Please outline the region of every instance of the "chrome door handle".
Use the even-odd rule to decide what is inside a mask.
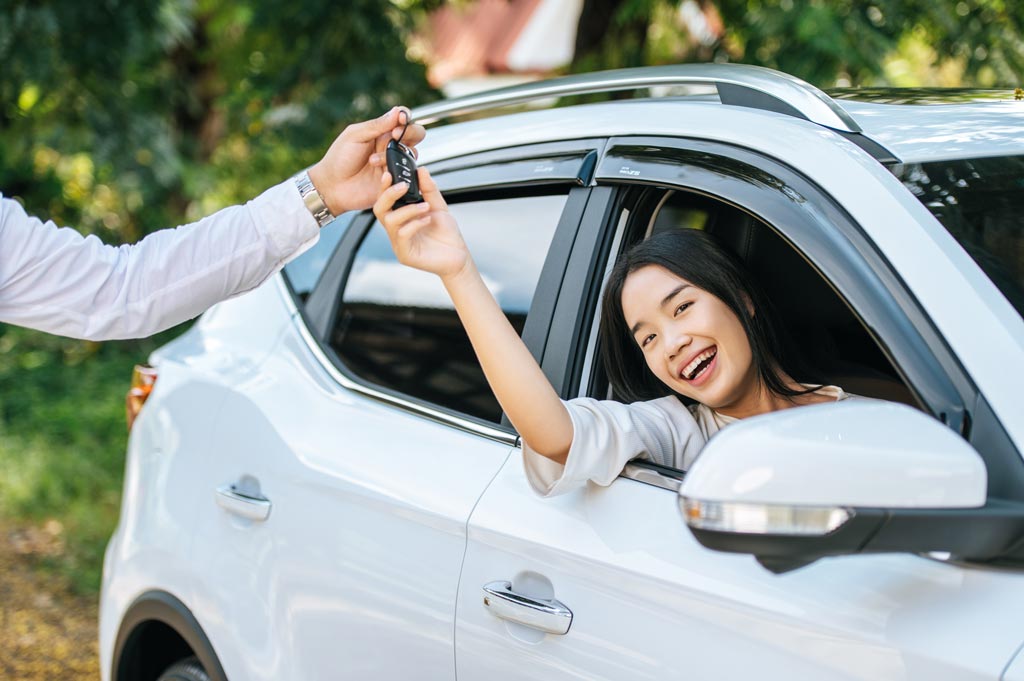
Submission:
[[[228,512],[255,521],[263,521],[268,518],[271,510],[271,501],[263,496],[254,496],[240,492],[234,484],[226,484],[216,489],[215,499],[218,505]]]
[[[571,610],[555,599],[548,600],[531,598],[515,592],[508,581],[495,581],[484,586],[483,604],[495,616],[552,634],[563,635],[568,632],[573,616]]]

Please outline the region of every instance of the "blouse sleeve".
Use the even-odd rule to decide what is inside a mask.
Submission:
[[[61,335],[96,340],[147,336],[196,316],[215,303],[255,288],[316,241],[320,230],[290,179],[268,190],[245,205],[226,208],[198,222],[152,233],[137,244],[117,247],[103,244],[98,238],[31,217],[16,201],[0,198],[0,321]]]
[[[565,493],[590,481],[606,486],[612,483],[630,459],[642,458],[666,466],[681,468],[684,461],[692,461],[706,442],[693,416],[679,400],[672,396],[650,401],[630,404],[587,398],[580,398],[565,402],[573,425],[573,440],[564,466],[533,451],[527,442],[523,442],[524,467],[531,486],[540,496],[552,496]]]

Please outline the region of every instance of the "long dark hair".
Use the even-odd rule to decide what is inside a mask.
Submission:
[[[738,317],[750,345],[755,369],[762,385],[773,393],[790,398],[813,390],[794,390],[786,385],[782,377],[783,371],[796,380],[814,379],[812,370],[804,366],[784,331],[776,323],[776,315],[770,302],[742,264],[709,234],[694,229],[676,229],[656,234],[635,245],[620,257],[610,274],[604,290],[599,333],[604,367],[616,396],[629,402],[652,399],[675,393],[651,372],[625,321],[621,298],[624,284],[629,274],[647,265],[658,265],[722,300]]]

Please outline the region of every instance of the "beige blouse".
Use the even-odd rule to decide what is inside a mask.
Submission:
[[[524,440],[523,445],[523,458],[526,475],[533,489],[541,496],[555,496],[579,487],[589,481],[606,486],[616,479],[630,460],[639,459],[686,471],[711,437],[720,430],[738,419],[720,414],[702,404],[687,407],[676,397],[668,396],[654,400],[625,404],[616,401],[579,398],[564,402],[573,424],[574,437],[564,466],[533,451]],[[819,394],[831,396],[837,401],[852,397],[837,386],[825,386],[818,390]]]

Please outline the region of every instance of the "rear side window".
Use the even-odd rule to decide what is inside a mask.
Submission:
[[[898,175],[903,182],[957,240],[1020,314],[1024,318],[1024,156],[1016,156],[911,164],[907,164]]]
[[[400,265],[395,258],[383,228],[375,222],[359,245],[344,289],[339,310],[329,336],[329,344],[348,369],[367,382],[462,413],[496,423],[501,421],[501,409],[487,384],[465,332],[438,277]],[[451,204],[451,211],[458,222],[480,272],[515,329],[522,334],[544,261],[566,201],[566,194],[493,199]]]
[[[284,266],[284,273],[287,281],[295,295],[304,301],[315,286],[342,236],[359,212],[353,211],[341,215],[321,229],[318,241],[313,246],[293,260]]]

